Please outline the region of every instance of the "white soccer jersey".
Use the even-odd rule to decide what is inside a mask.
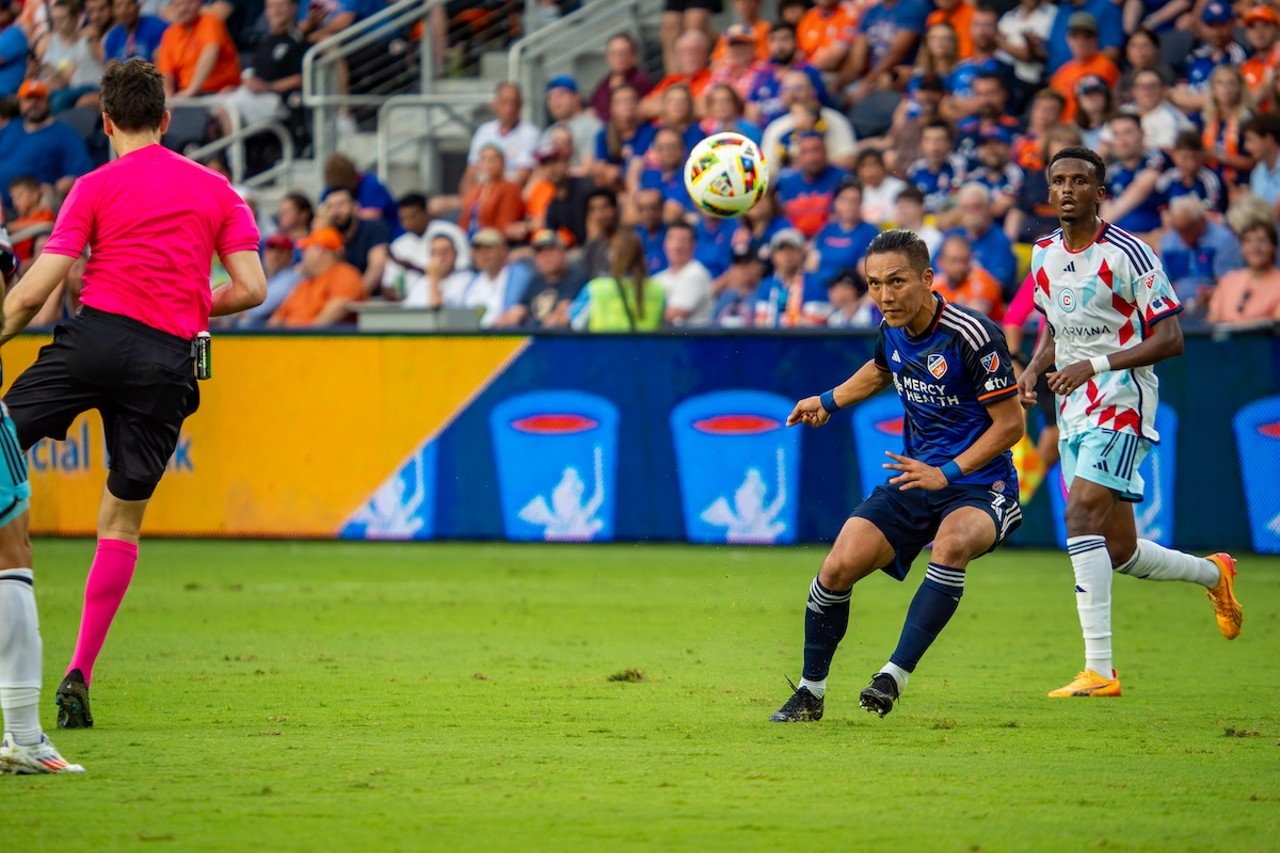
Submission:
[[[1183,310],[1160,261],[1146,244],[1117,226],[1105,222],[1093,242],[1076,253],[1065,248],[1061,229],[1036,243],[1032,260],[1035,307],[1045,315],[1054,335],[1058,370],[1072,363],[1129,349],[1140,343],[1153,323]],[[1152,366],[1128,370],[1113,370],[1097,375],[1068,397],[1059,399],[1059,422],[1062,438],[1094,429],[1128,431],[1157,442],[1159,437],[1154,427],[1158,397],[1158,381]]]

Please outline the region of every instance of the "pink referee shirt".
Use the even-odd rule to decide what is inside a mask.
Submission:
[[[135,150],[77,179],[63,205],[44,251],[78,258],[87,244],[91,251],[83,278],[82,303],[102,311],[125,316],[186,340],[207,329],[211,302],[210,272],[214,253],[224,257],[232,253],[258,249],[259,233],[250,210],[223,176],[157,144]]]

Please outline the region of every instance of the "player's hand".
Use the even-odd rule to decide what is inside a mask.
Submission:
[[[898,486],[901,491],[919,488],[929,491],[936,491],[944,488],[949,484],[941,469],[887,450],[886,455],[895,461],[883,464],[884,469],[902,472],[889,480],[889,484]]]
[[[1020,403],[1025,407],[1031,407],[1038,401],[1038,395],[1036,388],[1039,375],[1028,367],[1023,369],[1017,380],[1016,386]]]
[[[1088,382],[1094,374],[1093,368],[1089,361],[1085,360],[1071,364],[1059,371],[1046,373],[1046,378],[1049,388],[1059,395],[1067,396]]]
[[[830,416],[823,407],[819,396],[812,396],[798,402],[786,421],[788,427],[803,423],[811,427],[822,427],[829,421]]]

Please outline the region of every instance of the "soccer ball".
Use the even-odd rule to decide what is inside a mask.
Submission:
[[[743,215],[765,194],[768,183],[768,168],[758,146],[745,136],[734,132],[721,132],[705,138],[694,147],[686,163],[684,174],[686,189],[698,209],[712,216],[726,218]]]

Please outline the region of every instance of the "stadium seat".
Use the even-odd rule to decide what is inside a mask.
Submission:
[[[860,139],[882,135],[890,129],[895,111],[901,99],[901,95],[893,91],[875,91],[858,103],[850,112],[849,117],[856,135]]]
[[[171,110],[171,119],[169,128],[162,141],[165,146],[179,153],[186,154],[189,150],[199,147],[207,140],[210,120],[210,115],[207,109],[200,107],[176,107]]]
[[[94,107],[76,107],[57,114],[56,119],[70,127],[84,140],[91,159],[95,167],[102,165],[110,159],[109,141],[103,132],[100,109]]]

